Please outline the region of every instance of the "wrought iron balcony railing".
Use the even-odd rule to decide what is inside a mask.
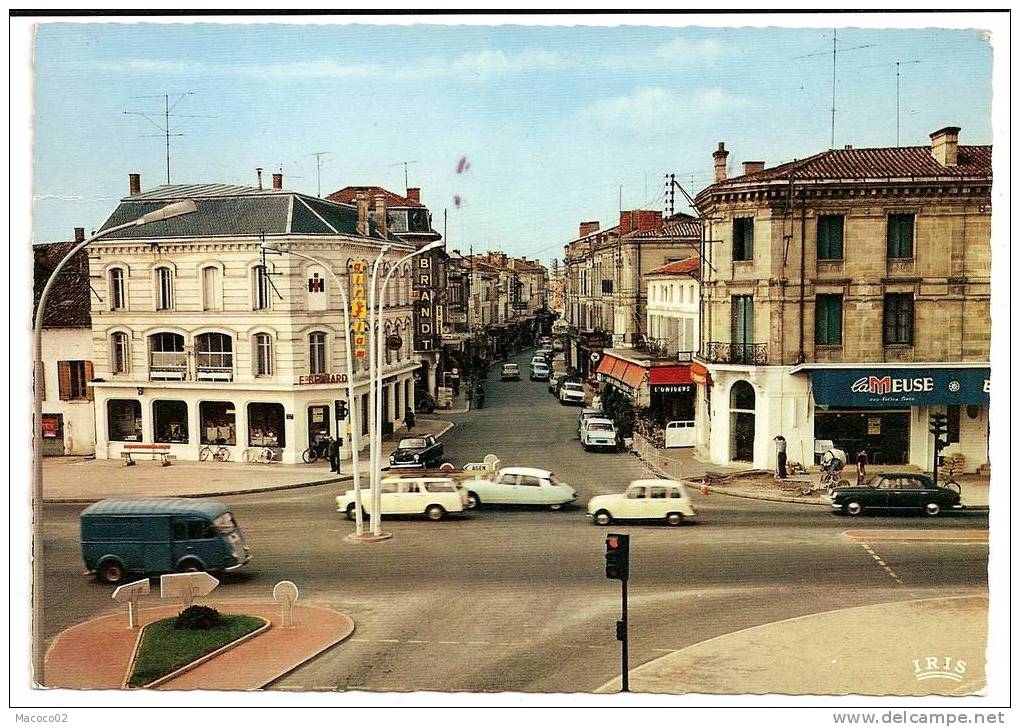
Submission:
[[[642,336],[636,342],[635,347],[637,350],[645,352],[653,356],[665,358],[669,355],[669,347],[667,339],[661,339]]]
[[[711,363],[723,363],[747,365],[767,365],[768,353],[768,347],[766,343],[743,343],[721,342],[707,342],[706,360]]]

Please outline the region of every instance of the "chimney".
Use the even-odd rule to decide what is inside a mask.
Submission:
[[[765,161],[744,161],[742,164],[742,171],[743,175],[753,174],[754,173],[763,171],[765,168]]]
[[[282,172],[278,173],[274,173],[272,178],[273,184],[273,189],[279,190],[283,190],[283,176]]]
[[[356,229],[358,234],[365,237],[369,236],[369,201],[367,193],[363,192],[357,192],[356,197],[357,219]]]
[[[262,177],[262,173],[263,169],[260,167],[256,169],[258,181],[258,189],[261,190],[263,189]]]
[[[85,239],[85,229],[82,227],[74,227],[74,239],[75,243],[82,243]]]
[[[579,223],[579,237],[583,237],[599,230],[600,225],[599,221],[589,221]]]
[[[141,190],[140,181],[140,173],[129,173],[129,192],[130,196],[134,196],[139,195]]]
[[[719,141],[717,150],[713,154],[715,178],[715,183],[720,183],[726,179],[726,162],[729,152],[725,150],[724,143]]]
[[[374,199],[375,216],[376,226],[379,234],[383,239],[387,239],[386,204],[386,198],[384,194],[375,194]]]
[[[960,127],[951,127],[946,127],[934,132],[930,136],[932,143],[932,155],[939,164],[945,167],[956,166],[958,154],[958,136],[960,131]]]
[[[420,188],[407,188],[406,193],[406,198],[415,203],[420,203]]]

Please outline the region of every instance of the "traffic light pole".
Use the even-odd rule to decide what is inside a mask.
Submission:
[[[628,604],[627,589],[628,581],[625,579],[621,581],[622,591],[622,618],[620,624],[620,633],[618,636],[621,642],[622,683],[621,686],[621,692],[629,692],[629,670],[628,647]]]

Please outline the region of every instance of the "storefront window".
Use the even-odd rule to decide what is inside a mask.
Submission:
[[[140,442],[142,438],[142,424],[141,403],[136,400],[126,400],[112,399],[107,402],[108,441]]]
[[[308,408],[308,446],[312,447],[329,438],[330,434],[329,405],[315,405]]]
[[[235,405],[230,402],[201,402],[199,406],[201,443],[206,444],[236,445]]]
[[[249,403],[248,408],[249,446],[278,447],[285,447],[285,412],[282,404],[266,403]]]
[[[187,404],[182,401],[172,401],[161,400],[153,402],[153,426],[154,434],[153,441],[159,443],[188,443],[189,439],[188,432],[188,411]]]

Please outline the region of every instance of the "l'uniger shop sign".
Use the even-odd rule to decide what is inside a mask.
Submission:
[[[826,369],[810,372],[815,402],[819,404],[863,407],[920,406],[935,404],[988,404],[990,397],[990,368],[957,368],[953,369]]]

